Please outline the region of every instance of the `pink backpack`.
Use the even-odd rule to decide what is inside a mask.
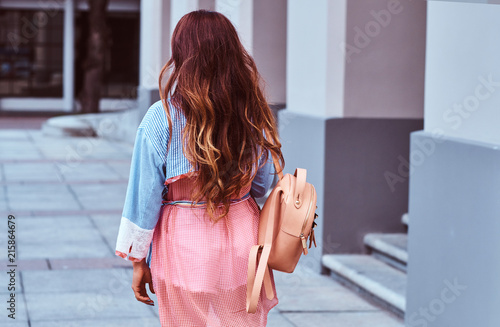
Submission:
[[[249,255],[247,289],[247,313],[255,313],[262,286],[264,284],[265,292],[268,299],[274,299],[274,294],[269,273],[271,269],[289,273],[293,272],[302,254],[307,255],[308,251],[307,242],[309,238],[309,248],[316,243],[313,228],[317,225],[314,221],[317,216],[315,213],[317,200],[317,196],[314,186],[306,181],[307,169],[297,168],[294,175],[289,174],[283,175],[277,159],[273,152],[273,161],[279,177],[278,182],[267,199],[260,213],[258,244],[252,247]]]

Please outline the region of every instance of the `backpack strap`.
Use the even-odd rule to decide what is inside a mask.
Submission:
[[[283,173],[282,168],[279,163],[279,161],[276,155],[272,150],[271,152],[270,150],[273,161],[274,166],[280,180],[283,179]],[[272,136],[266,130],[266,139],[270,141],[272,144]]]
[[[265,240],[263,245],[253,245],[250,251],[248,265],[247,288],[247,301],[246,309],[248,313],[255,313],[261,291],[262,285],[264,283],[267,299],[274,299],[274,294],[270,277],[270,273],[268,265],[268,261],[272,245],[274,228],[276,207],[279,202],[279,198],[281,194],[281,189],[277,188],[271,194],[272,198],[269,199],[272,205],[269,212],[272,213],[267,221],[265,236]],[[260,258],[259,257],[259,251],[261,251]]]

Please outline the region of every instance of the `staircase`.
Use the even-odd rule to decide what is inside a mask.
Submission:
[[[407,234],[403,233],[388,234],[370,233],[364,236],[364,242],[370,254],[331,254],[322,256],[322,264],[333,278],[400,317],[404,318],[406,302],[405,296],[407,279],[406,268],[408,259],[407,244]],[[409,220],[408,214],[403,214],[402,223],[408,226]]]

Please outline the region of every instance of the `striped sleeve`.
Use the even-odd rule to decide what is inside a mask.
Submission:
[[[131,261],[139,261],[147,256],[155,227],[159,218],[162,201],[162,194],[164,189],[165,171],[166,143],[168,139],[168,127],[165,123],[163,108],[157,104],[150,107],[137,131],[132,159],[128,185],[116,245],[115,254]]]

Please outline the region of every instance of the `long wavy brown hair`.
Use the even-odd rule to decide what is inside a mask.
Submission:
[[[172,56],[162,69],[159,79],[160,93],[168,119],[170,138],[172,129],[171,113],[167,102],[169,97],[174,106],[181,109],[186,119],[186,123],[183,133],[184,154],[196,169],[194,191],[191,198],[195,202],[205,199],[210,218],[215,221],[227,215],[231,198],[240,193],[241,189],[250,186],[259,160],[263,156],[267,160],[269,151],[273,151],[284,168],[284,161],[276,128],[275,118],[264,96],[261,85],[261,79],[253,59],[244,48],[232,23],[222,14],[211,11],[199,10],[187,14],[181,18],[174,30],[171,41]],[[164,76],[171,73],[163,89],[162,83]]]

